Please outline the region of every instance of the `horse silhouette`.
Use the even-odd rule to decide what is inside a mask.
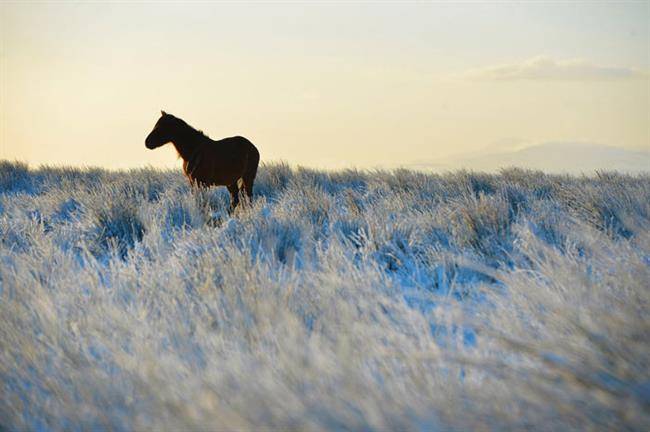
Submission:
[[[247,139],[240,136],[230,137],[215,141],[209,138],[202,132],[193,128],[183,120],[161,110],[161,116],[145,140],[145,144],[148,149],[154,149],[171,142],[183,160],[183,170],[190,183],[199,187],[216,186],[226,186],[230,192],[231,198],[230,210],[234,210],[239,203],[239,180],[241,180],[246,194],[250,200],[253,194],[253,186],[260,158],[257,148]]]

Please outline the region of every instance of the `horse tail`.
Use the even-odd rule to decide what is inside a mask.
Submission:
[[[244,185],[245,190],[248,197],[252,199],[253,191],[253,185],[256,175],[259,163],[260,157],[259,152],[255,146],[251,143],[249,151],[247,156],[248,156],[244,174],[242,178]]]

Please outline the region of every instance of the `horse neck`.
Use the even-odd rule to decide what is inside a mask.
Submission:
[[[177,133],[177,137],[172,142],[178,153],[184,160],[189,162],[195,155],[201,144],[201,137],[199,132],[192,129],[192,128],[188,126]]]

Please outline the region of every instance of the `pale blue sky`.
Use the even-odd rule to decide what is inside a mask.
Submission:
[[[512,137],[527,142],[584,141],[636,149],[649,146],[649,17],[648,2],[440,3],[280,3],[243,5],[228,3],[2,3],[2,22],[2,124],[0,157],[24,159],[34,163],[60,163],[118,166],[176,166],[171,151],[146,152],[142,141],[162,107],[215,137],[244,134],[260,145],[263,157],[316,166],[370,166],[404,163],[472,151]],[[541,57],[552,65],[554,77],[572,67],[570,79],[537,80],[475,81],[465,78],[465,72],[504,64],[515,69]],[[599,79],[605,67],[629,72],[629,78]],[[570,66],[579,58],[579,67]]]

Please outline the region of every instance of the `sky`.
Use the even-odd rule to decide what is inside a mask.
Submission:
[[[216,139],[234,135],[244,135],[258,146],[264,162],[283,160],[291,164],[322,168],[375,168],[459,160],[457,156],[509,151],[549,143],[589,143],[634,151],[650,151],[650,2],[452,2],[278,3],[60,2],[0,2],[0,159],[21,160],[33,164],[113,167],[177,167],[181,164],[171,146],[153,151],[144,148],[144,139],[164,109]]]

